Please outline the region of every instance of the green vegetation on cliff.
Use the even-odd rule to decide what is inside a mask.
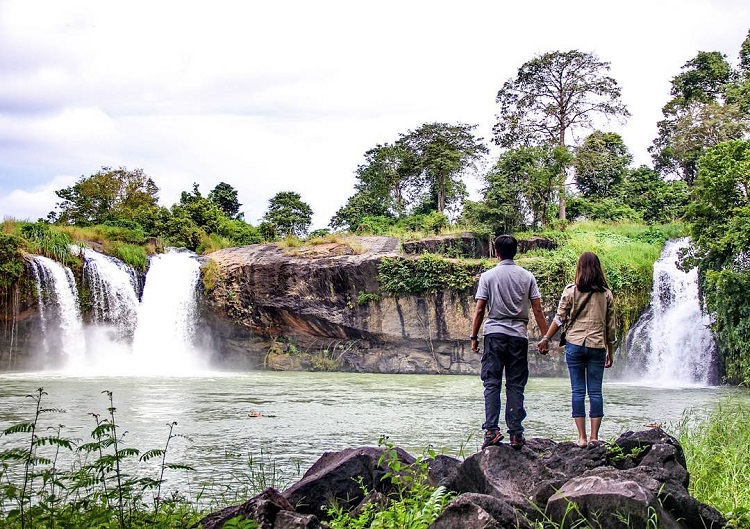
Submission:
[[[600,256],[610,286],[615,296],[619,326],[623,332],[622,337],[649,303],[652,281],[653,265],[660,255],[663,244],[668,239],[686,235],[687,227],[681,224],[656,225],[650,226],[640,223],[607,223],[586,221],[572,224],[565,231],[546,231],[539,233],[519,233],[517,238],[522,239],[540,235],[554,241],[558,247],[554,249],[535,249],[517,256],[516,261],[536,275],[544,301],[556,302],[566,284],[574,282],[577,259],[583,251],[593,251]],[[378,278],[382,292],[391,296],[428,294],[440,289],[463,291],[475,285],[479,273],[497,264],[495,259],[452,259],[438,255],[426,253],[416,258],[401,257],[382,259],[378,269]]]

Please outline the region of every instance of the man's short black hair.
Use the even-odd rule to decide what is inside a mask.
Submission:
[[[517,240],[511,235],[504,234],[497,237],[494,243],[496,253],[503,259],[513,259],[517,252]]]

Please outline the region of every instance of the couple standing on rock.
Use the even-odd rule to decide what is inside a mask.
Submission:
[[[604,369],[612,366],[615,336],[614,299],[605,279],[598,256],[591,252],[584,252],[578,260],[575,283],[564,288],[554,320],[548,326],[543,313],[539,289],[532,273],[517,265],[513,260],[517,252],[517,240],[510,235],[501,235],[495,241],[495,249],[500,261],[495,267],[481,275],[475,297],[477,302],[470,337],[473,351],[478,351],[478,333],[487,313],[483,334],[484,342],[481,364],[481,377],[484,387],[485,413],[483,449],[499,443],[504,437],[498,426],[501,406],[501,391],[503,372],[506,380],[506,397],[505,420],[512,448],[519,449],[525,444],[522,422],[526,415],[524,407],[524,389],[528,379],[528,349],[527,326],[530,307],[543,337],[536,346],[540,354],[548,354],[550,338],[566,324],[565,357],[569,372],[572,392],[572,413],[578,433],[577,445],[584,448],[591,442],[597,442],[603,411],[602,384]],[[586,431],[585,396],[589,395],[590,439]]]

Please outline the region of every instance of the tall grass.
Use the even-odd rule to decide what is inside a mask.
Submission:
[[[700,415],[694,411],[686,413],[678,426],[678,437],[685,453],[691,477],[690,491],[698,500],[718,508],[729,521],[730,527],[750,527],[750,442],[750,402],[731,399],[721,401],[709,415]]]

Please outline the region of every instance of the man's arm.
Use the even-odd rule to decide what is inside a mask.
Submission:
[[[472,351],[478,351],[478,338],[473,338],[478,336],[479,331],[484,318],[486,308],[487,300],[483,299],[477,299],[477,303],[476,305],[475,312],[472,324],[471,337],[471,345]]]
[[[543,311],[541,302],[541,298],[536,298],[531,300],[531,305],[534,315],[535,319],[540,330],[542,336],[546,335],[548,328],[545,317]]]

